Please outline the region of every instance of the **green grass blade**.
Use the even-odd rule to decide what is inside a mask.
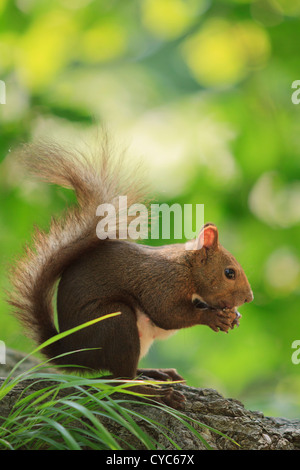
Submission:
[[[112,450],[120,450],[119,444],[117,442],[112,436],[102,423],[96,418],[92,412],[85,407],[78,403],[68,400],[62,400],[61,403],[63,403],[69,406],[70,407],[74,408],[78,411],[86,418],[90,421],[97,430],[102,432],[106,439],[109,447]]]
[[[115,312],[110,314],[105,315],[96,319],[91,320],[85,323],[61,333],[59,333],[53,337],[44,342],[23,358],[16,364],[0,387],[0,400],[4,398],[12,389],[19,381],[19,377],[11,379],[12,375],[19,366],[26,360],[31,356],[42,350],[44,348],[57,341],[86,327],[91,326],[100,321],[104,321],[105,319],[113,317],[121,314],[121,312]],[[20,374],[20,376],[28,375],[28,370],[24,373]],[[37,367],[38,366],[34,366],[33,369]]]
[[[71,434],[63,425],[56,421],[46,416],[39,416],[31,419],[36,420],[41,423],[45,423],[49,425],[53,428],[58,431],[58,432],[64,440],[70,450],[80,450],[80,447]]]

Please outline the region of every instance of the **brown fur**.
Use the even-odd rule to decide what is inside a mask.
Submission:
[[[96,209],[102,202],[111,203],[121,194],[127,194],[129,205],[139,201],[146,197],[146,191],[135,175],[136,185],[132,186],[133,173],[130,173],[125,155],[113,158],[107,137],[105,135],[101,147],[94,154],[90,151],[85,154],[73,150],[69,150],[53,142],[40,141],[35,143],[25,145],[18,150],[15,155],[21,164],[25,166],[30,173],[45,181],[74,189],[78,199],[78,205],[70,209],[60,218],[52,218],[49,233],[43,232],[37,228],[33,237],[33,248],[26,246],[24,255],[11,271],[10,277],[14,289],[8,301],[14,308],[14,312],[17,317],[24,325],[28,334],[39,344],[50,338],[57,333],[53,321],[53,309],[52,302],[55,284],[62,274],[66,267],[88,250],[101,243],[96,234],[96,225],[99,220],[96,216]]]
[[[153,331],[159,337],[167,336],[163,330],[175,330],[199,324],[206,324],[216,331],[220,330],[227,331],[232,327],[232,316],[221,309],[230,309],[252,300],[252,292],[243,270],[234,257],[219,244],[217,228],[212,224],[206,224],[196,240],[188,242],[189,250],[182,244],[153,248],[122,240],[98,240],[95,227],[100,219],[96,216],[96,209],[100,203],[113,203],[119,195],[128,195],[128,205],[144,202],[143,186],[137,183],[135,172],[129,173],[122,157],[118,161],[111,158],[108,142],[105,138],[101,149],[94,155],[67,150],[56,144],[42,142],[24,146],[17,155],[31,172],[46,181],[75,189],[79,205],[71,209],[60,219],[53,219],[48,233],[36,230],[32,248],[27,247],[25,255],[16,265],[11,277],[14,290],[9,300],[14,307],[14,312],[39,345],[57,333],[54,325],[52,301],[55,286],[58,279],[57,309],[60,332],[106,314],[120,311],[121,315],[105,320],[65,338],[44,349],[44,353],[51,358],[63,353],[86,348],[94,349],[75,353],[53,361],[60,364],[85,367],[93,371],[108,370],[116,377],[134,378],[140,372],[137,368],[143,339]],[[197,308],[192,301],[195,294],[208,304],[207,308]],[[236,280],[227,279],[224,274],[225,267],[235,269]],[[162,373],[160,375],[174,378],[174,373]],[[137,313],[143,321],[138,324]],[[174,394],[174,401],[182,399]]]

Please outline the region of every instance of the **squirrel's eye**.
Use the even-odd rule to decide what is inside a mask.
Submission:
[[[227,278],[232,280],[235,279],[235,272],[234,270],[230,268],[226,268],[224,271],[225,275]]]

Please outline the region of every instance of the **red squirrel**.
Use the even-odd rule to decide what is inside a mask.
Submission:
[[[141,203],[144,196],[142,185],[135,181],[135,169],[129,176],[127,167],[123,172],[122,157],[115,161],[111,158],[109,146],[105,140],[95,155],[67,149],[55,143],[40,142],[24,145],[17,153],[18,157],[32,173],[45,181],[75,190],[78,204],[68,209],[63,217],[52,220],[48,233],[36,229],[32,248],[26,247],[26,253],[16,264],[12,271],[11,280],[14,287],[8,302],[14,307],[14,313],[39,345],[57,334],[52,303],[57,282],[57,317],[60,332],[113,312],[122,312],[117,316],[106,319],[66,337],[44,348],[42,352],[56,364],[85,368],[94,371],[109,371],[113,378],[133,379],[141,375],[160,380],[184,380],[174,369],[149,370],[138,369],[139,360],[144,356],[155,338],[166,338],[177,330],[195,325],[207,325],[215,331],[227,331],[238,323],[235,308],[254,299],[252,291],[243,269],[233,256],[221,246],[216,225],[209,223],[204,225],[197,238],[188,242],[156,247],[151,247],[118,238],[99,240],[95,230],[100,218],[96,216],[96,208],[103,203],[115,204],[118,196],[126,194],[129,204]],[[135,390],[155,396],[156,400],[178,408],[183,406],[184,395],[168,387],[159,390],[146,386],[141,386]],[[65,353],[88,348],[92,349],[65,355],[59,359],[55,357]]]

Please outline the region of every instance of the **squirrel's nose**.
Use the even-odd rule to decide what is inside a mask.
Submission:
[[[245,300],[245,303],[248,303],[253,301],[254,297],[252,290],[251,290],[249,294],[249,296],[248,294]]]

